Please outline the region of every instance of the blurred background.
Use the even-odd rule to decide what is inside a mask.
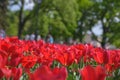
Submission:
[[[101,47],[114,49],[115,48],[119,48],[120,46],[120,1],[118,0],[0,0],[0,29],[3,29],[6,33],[7,36],[18,36],[19,39],[25,39],[26,34],[27,35],[34,34],[40,35],[41,39],[45,40],[48,34],[51,34],[54,39],[54,42],[63,44],[64,43],[74,44],[81,43],[90,43],[94,45],[95,46]]]

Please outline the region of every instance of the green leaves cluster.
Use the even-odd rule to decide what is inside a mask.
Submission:
[[[53,1],[47,0],[48,1],[44,0],[43,0],[41,4],[39,5],[40,9],[39,8],[38,13],[36,12],[34,12],[34,14],[38,14],[33,18],[32,22],[34,22],[32,26],[29,28],[35,30],[39,29],[40,30],[40,34],[43,36],[45,36],[50,32],[56,39],[58,36],[62,36],[65,38],[69,38],[67,37],[73,36],[73,34],[77,26],[77,21],[79,18],[80,14],[77,2],[76,0],[70,0],[72,1],[67,0],[63,1],[65,0],[51,0]],[[39,26],[37,27],[32,27],[34,26]],[[37,5],[35,8],[38,7]],[[64,36],[63,35],[64,32]]]
[[[8,22],[7,17],[7,7],[8,1],[6,0],[0,0],[0,28],[6,29],[4,28],[8,27],[7,20]]]

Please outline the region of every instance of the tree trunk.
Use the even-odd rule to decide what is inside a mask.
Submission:
[[[105,48],[107,36],[106,33],[107,35],[107,29],[102,20],[102,27],[103,31],[102,38],[101,46],[104,48]]]
[[[81,24],[79,27],[79,36],[80,42],[83,42],[83,25],[82,27],[83,23],[82,21]]]
[[[21,0],[21,5],[19,13],[19,17],[18,30],[18,38],[21,39],[22,30],[24,25],[23,24],[23,19],[24,21],[23,16],[24,4],[24,0]]]
[[[105,48],[106,40],[106,34],[103,34],[103,36],[101,44],[102,47]]]
[[[82,11],[82,15],[83,14],[79,21],[80,22],[81,22],[78,26],[79,32],[78,30],[78,34],[81,44],[83,41],[84,33],[83,35],[84,27],[83,26],[85,18],[86,18],[87,12],[86,11]]]
[[[21,38],[23,27],[22,23],[19,23],[18,32],[18,38],[21,39]]]

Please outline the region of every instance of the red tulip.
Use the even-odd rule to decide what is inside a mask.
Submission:
[[[70,66],[75,60],[75,58],[74,53],[60,53],[62,54],[58,54],[56,60],[58,60],[62,65],[66,66]]]
[[[3,68],[1,68],[1,73],[2,71],[1,75],[2,73],[8,80],[11,76],[12,71],[9,69],[5,67]]]
[[[80,71],[79,71],[82,77],[82,80],[105,80],[106,74],[105,69],[103,67],[99,66],[98,66],[95,68],[89,65],[85,67]]]
[[[65,67],[61,67],[63,68],[55,68],[53,69],[53,73],[54,79],[52,80],[66,80],[68,73],[67,75],[67,71]]]
[[[97,63],[101,64],[105,64],[108,63],[109,59],[109,55],[104,49],[100,48],[94,48],[91,52],[91,54]]]
[[[22,68],[12,68],[12,76],[13,80],[19,80],[22,74]]]
[[[21,60],[22,66],[26,68],[30,68],[34,66],[35,65],[37,61],[37,57],[33,55],[28,55],[30,56],[23,56]]]
[[[105,69],[101,66],[98,65],[95,69],[97,77],[97,79],[95,80],[105,80],[105,78],[107,75]]]
[[[66,80],[67,76],[67,73],[66,68],[56,68],[52,70],[48,67],[46,66],[42,66],[36,70],[33,74],[29,74],[30,78],[30,80]]]
[[[85,67],[80,71],[79,71],[82,77],[82,80],[97,80],[97,75],[96,77],[95,69],[91,66],[89,65]]]

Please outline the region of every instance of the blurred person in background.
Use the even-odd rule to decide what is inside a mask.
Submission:
[[[37,35],[37,41],[41,40],[41,36],[39,35]]]
[[[53,43],[54,41],[54,40],[51,34],[48,34],[46,41],[50,43]]]
[[[6,34],[4,30],[2,29],[0,29],[0,38],[5,38],[6,36]]]
[[[29,40],[30,39],[30,35],[28,33],[27,35],[26,33],[25,40]]]
[[[35,36],[34,31],[30,36],[30,40],[32,41],[35,40]]]

